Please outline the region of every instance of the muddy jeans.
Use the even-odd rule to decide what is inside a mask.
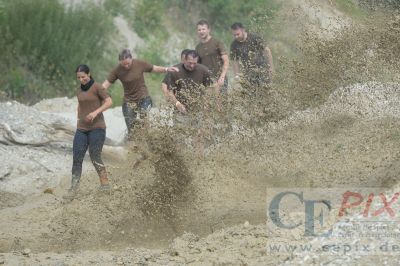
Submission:
[[[102,171],[105,171],[105,167],[101,158],[102,148],[104,144],[106,135],[106,129],[99,128],[88,131],[85,131],[78,129],[76,131],[73,142],[73,155],[72,178],[72,183],[79,183],[82,171],[82,165],[87,149],[89,149],[89,154],[92,162],[98,174],[100,175]]]
[[[144,118],[147,112],[151,109],[152,105],[152,100],[150,96],[147,96],[139,101],[139,103],[123,103],[122,107],[122,111],[124,116],[126,125],[128,130],[128,135],[130,135],[132,128],[137,124],[139,120],[137,116],[138,116],[139,113],[139,118],[142,119]]]

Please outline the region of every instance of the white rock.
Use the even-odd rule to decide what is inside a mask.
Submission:
[[[26,250],[25,248],[22,252],[23,255],[25,256],[29,256],[31,252],[31,251],[28,247]]]

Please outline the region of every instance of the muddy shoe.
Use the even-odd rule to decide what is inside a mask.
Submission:
[[[71,188],[70,189],[69,188],[67,192],[63,197],[63,201],[64,203],[68,203],[72,201],[75,197],[77,193],[77,189]]]
[[[110,191],[111,187],[109,183],[109,180],[107,176],[107,172],[105,170],[103,171],[102,172],[100,176],[100,185],[99,190],[102,191]]]
[[[79,186],[79,179],[74,177],[73,177],[71,182],[71,186],[68,190],[66,195],[63,196],[63,201],[66,203],[71,202],[75,197],[77,193]]]

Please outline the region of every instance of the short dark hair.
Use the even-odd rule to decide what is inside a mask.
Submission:
[[[185,49],[181,51],[181,57],[184,56],[186,57],[187,52],[191,50],[189,49]]]
[[[232,30],[243,29],[244,29],[244,28],[243,24],[239,22],[236,22],[232,24],[231,27]]]
[[[185,55],[185,59],[188,59],[189,56],[192,56],[194,58],[198,58],[199,56],[199,55],[196,50],[188,50],[186,54]]]
[[[201,20],[197,22],[197,26],[202,25],[206,25],[208,29],[209,27],[210,29],[210,26],[207,20],[203,19],[201,19]]]
[[[124,60],[128,58],[132,58],[132,55],[129,49],[123,49],[119,55],[118,57],[120,62],[121,61]]]

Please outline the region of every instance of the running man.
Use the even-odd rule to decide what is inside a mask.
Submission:
[[[273,63],[271,51],[260,36],[247,32],[243,25],[237,21],[231,27],[231,29],[234,39],[231,44],[230,55],[232,61],[233,71],[237,78],[240,72],[246,80],[250,83],[250,85],[259,87],[268,85],[271,81],[273,71]]]
[[[227,51],[224,44],[216,39],[210,35],[211,29],[208,21],[204,20],[200,20],[197,24],[197,33],[200,41],[197,45],[195,49],[199,55],[199,62],[209,68],[211,72],[212,78],[216,83],[220,91],[226,91],[228,86],[227,73],[229,65],[229,59]]]
[[[212,84],[211,75],[207,67],[201,64],[198,64],[199,54],[194,50],[188,50],[184,56],[184,62],[177,65],[178,71],[169,73],[163,80],[162,89],[164,94],[175,106],[180,113],[185,113],[189,110],[193,110],[195,107],[200,105],[199,100],[205,89]]]
[[[122,109],[128,131],[128,138],[132,138],[131,134],[132,129],[138,121],[138,115],[143,119],[152,106],[152,100],[149,95],[147,87],[145,83],[144,74],[145,72],[166,73],[180,71],[175,67],[164,67],[153,65],[145,61],[133,58],[130,50],[124,49],[119,55],[119,64],[112,70],[107,78],[102,85],[107,90],[118,78],[121,82],[124,89],[124,93]]]

